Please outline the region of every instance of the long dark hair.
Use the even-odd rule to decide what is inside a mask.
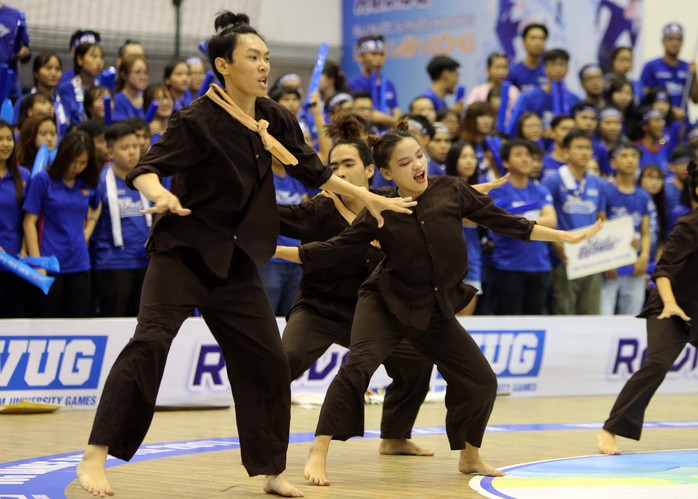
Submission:
[[[695,161],[691,161],[688,166],[688,170],[689,178],[686,184],[689,186],[691,198],[694,202],[698,203],[698,194],[696,191],[698,188],[698,165]]]
[[[662,187],[659,192],[653,195],[651,193],[650,195],[657,211],[658,229],[658,241],[664,241],[668,235],[666,202],[664,185],[664,181],[663,179]],[[652,173],[661,177],[664,178],[663,172],[659,166],[655,164],[646,164],[641,170],[638,179],[638,185],[641,185],[643,178]]]
[[[458,161],[463,149],[466,147],[470,147],[474,149],[473,144],[467,141],[459,140],[452,145],[447,154],[445,162],[446,174],[451,176],[460,177],[457,167]],[[478,170],[477,165],[472,175],[466,179],[469,184],[473,185],[477,183],[478,179]]]
[[[56,124],[54,117],[48,114],[40,113],[27,118],[22,125],[20,131],[19,140],[16,145],[17,159],[18,164],[31,169],[35,160],[38,150],[36,143],[36,139],[39,128],[45,121],[50,121]]]
[[[40,69],[49,63],[52,58],[55,58],[58,62],[61,72],[63,68],[62,62],[60,58],[56,53],[52,52],[48,53],[47,52],[43,52],[36,55],[33,61],[32,73],[33,75],[34,85],[36,88],[38,79],[36,75]]]
[[[217,71],[215,63],[215,58],[221,57],[232,64],[232,55],[237,42],[237,36],[243,34],[253,34],[258,36],[263,39],[252,26],[249,25],[249,17],[245,14],[235,14],[229,11],[225,10],[218,13],[214,23],[214,28],[216,32],[207,42],[206,49],[210,64],[215,75],[221,84],[225,84],[223,76]]]
[[[19,168],[17,164],[16,155],[17,144],[15,142],[14,137],[13,128],[10,124],[3,120],[0,120],[0,130],[6,129],[9,130],[13,143],[13,147],[9,157],[6,161],[6,165],[12,177],[13,181],[15,194],[18,204],[21,204],[24,196],[24,189],[23,180],[20,174]]]
[[[47,172],[52,179],[62,179],[77,157],[86,152],[88,153],[88,160],[87,167],[77,176],[90,187],[94,189],[98,186],[100,172],[96,161],[93,143],[91,138],[87,133],[80,131],[71,131],[62,138],[59,144],[55,159],[51,165],[47,168]]]

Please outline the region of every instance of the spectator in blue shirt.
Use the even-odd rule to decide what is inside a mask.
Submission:
[[[145,215],[140,211],[150,207],[146,198],[140,193],[127,187],[124,179],[140,160],[140,147],[134,129],[123,123],[116,123],[107,129],[105,137],[114,162],[102,171],[99,190],[102,210],[93,235],[90,241],[90,256],[98,300],[100,317],[120,317],[137,315],[141,289],[147,265],[145,246],[152,223],[152,215]]]
[[[145,118],[146,111],[143,105],[143,94],[148,84],[148,76],[149,66],[145,57],[137,55],[133,55],[125,58],[119,67],[119,79],[117,83],[117,92],[114,97],[114,104],[113,121],[115,122],[134,117]]]
[[[553,100],[553,84],[563,84],[569,68],[569,53],[563,49],[553,49],[546,52],[543,57],[544,61],[544,71],[549,81],[540,87],[536,87],[521,94],[512,112],[509,124],[510,132],[517,122],[520,115],[526,112],[534,112],[542,118],[545,130],[547,129],[556,111],[556,106]],[[569,114],[572,108],[580,99],[574,94],[566,89],[563,89],[559,104],[560,109],[556,114]]]
[[[46,143],[49,152],[57,148],[57,130],[54,117],[50,114],[38,113],[26,119],[22,126],[17,144],[17,160],[19,165],[25,167],[31,171],[34,165],[39,148]]]
[[[171,92],[174,99],[174,111],[178,110],[190,104],[193,100],[189,87],[190,87],[191,75],[189,67],[185,60],[178,60],[167,65],[164,70],[163,78],[163,82]]]
[[[610,72],[605,75],[606,81],[609,82],[614,79],[619,78],[623,78],[628,80],[632,86],[632,90],[636,98],[641,98],[644,92],[641,81],[637,80],[632,80],[630,76],[633,68],[633,48],[626,46],[619,46],[614,48],[611,54],[610,68]]]
[[[613,149],[622,138],[623,122],[623,115],[620,110],[612,106],[608,106],[600,110],[598,116],[598,121],[596,130],[599,142],[604,145],[607,151]]]
[[[663,36],[662,41],[664,49],[663,57],[651,60],[644,65],[641,76],[641,80],[646,92],[650,88],[659,87],[665,89],[668,94],[674,115],[678,121],[684,121],[687,116],[687,102],[682,102],[687,81],[691,80],[690,97],[694,103],[698,103],[698,81],[695,77],[696,73],[695,61],[688,62],[680,60],[679,56],[683,42],[683,29],[680,24],[673,22],[667,24],[663,29]]]
[[[615,175],[615,183],[608,185],[605,211],[609,220],[627,216],[632,216],[639,258],[635,264],[622,267],[605,272],[602,290],[602,305],[601,310],[603,315],[636,315],[640,313],[645,299],[645,277],[650,257],[652,238],[650,231],[650,214],[653,208],[650,196],[635,183],[641,153],[638,147],[631,142],[625,141],[617,145],[611,152],[611,162]]]
[[[69,132],[60,142],[55,160],[49,167],[32,178],[23,207],[25,214],[23,225],[28,255],[33,257],[46,256],[55,256],[60,264],[60,272],[51,276],[56,278],[47,296],[33,289],[30,314],[34,317],[88,317],[91,292],[90,263],[87,244],[92,234],[101,209],[98,187],[99,183],[99,174],[90,137],[81,131]]]
[[[99,86],[97,79],[103,68],[104,64],[104,53],[101,45],[86,43],[78,46],[75,50],[75,55],[73,59],[74,69],[76,76],[69,80],[59,85],[58,90],[63,103],[70,111],[70,117],[71,125],[76,125],[88,118],[84,109],[84,93],[94,86]]]
[[[572,109],[572,114],[574,118],[576,128],[586,131],[592,135],[593,139],[593,158],[596,162],[601,175],[606,178],[612,174],[611,168],[608,156],[608,150],[603,142],[595,137],[598,124],[598,109],[592,104],[585,101],[579,101]]]
[[[423,96],[418,96],[411,101],[408,108],[409,114],[422,116],[427,119],[430,123],[434,123],[436,120],[436,110],[432,101],[429,97]]]
[[[668,168],[669,158],[669,153],[664,138],[665,124],[666,122],[662,111],[646,107],[641,110],[642,116],[641,124],[642,136],[636,143],[642,152],[640,163],[641,168],[649,164],[656,164],[663,170],[666,179],[671,175]]]
[[[3,34],[0,37],[0,62],[9,66],[15,66],[13,80],[10,87],[9,96],[13,101],[20,97],[19,76],[19,72],[16,67],[16,62],[27,63],[32,55],[29,46],[30,41],[26,24],[20,11],[0,3],[0,32]],[[23,35],[20,41],[19,51],[14,54],[14,45],[18,28],[18,22],[24,27]]]
[[[362,69],[361,73],[350,79],[348,85],[352,92],[363,91],[372,92],[384,84],[385,108],[382,110],[379,95],[374,96],[374,111],[372,115],[372,124],[382,127],[389,127],[393,125],[401,113],[399,106],[398,98],[394,84],[381,72],[386,61],[385,38],[381,35],[368,35],[357,40],[358,58]],[[371,73],[375,73],[377,88],[373,87],[371,80]]]
[[[459,74],[458,70],[460,63],[450,57],[443,55],[437,55],[431,59],[427,65],[426,69],[431,81],[431,86],[421,95],[430,99],[434,106],[435,111],[449,108],[445,101],[446,96],[454,94],[459,81]],[[462,98],[461,101],[455,103],[451,108],[460,113],[464,110],[464,103]]]
[[[72,34],[69,41],[69,51],[71,60],[74,60],[77,47],[83,44],[100,45],[101,41],[101,36],[98,32],[90,30],[82,30],[78,29]],[[61,85],[68,82],[76,76],[75,68],[66,68],[62,73],[58,84]]]
[[[543,56],[545,49],[545,44],[548,37],[548,30],[546,26],[541,24],[529,24],[523,29],[522,36],[523,44],[526,51],[526,56],[524,60],[512,66],[508,76],[508,80],[523,92],[530,90],[535,87],[541,86],[547,82],[547,78],[544,69]]]
[[[647,165],[641,171],[638,181],[638,185],[647,192],[652,201],[649,215],[650,219],[650,233],[652,237],[647,275],[650,276],[654,271],[658,257],[669,232],[666,213],[666,203],[664,187],[664,177],[660,168],[656,165]]]
[[[551,281],[551,263],[548,243],[533,241],[529,244],[490,231],[489,237],[493,242],[492,264],[494,268],[492,279],[496,315],[543,315],[546,311],[546,304]],[[514,139],[503,144],[500,152],[503,163],[509,174],[509,182],[489,193],[495,205],[515,214],[534,220],[540,225],[555,229],[557,225],[557,216],[550,193],[547,188],[529,179],[533,165],[531,155],[532,143],[519,139]]]
[[[684,147],[679,147],[671,155],[668,167],[669,171],[669,178],[667,178],[664,186],[666,203],[667,226],[670,231],[678,218],[691,210],[690,198],[686,192],[686,183],[688,179],[688,164],[692,161],[696,161],[696,155],[691,149]]]
[[[428,175],[444,175],[446,171],[445,163],[448,152],[451,147],[452,143],[449,129],[442,122],[434,122],[434,135],[426,146],[426,151],[429,157],[428,168]]]
[[[542,162],[542,177],[554,172],[567,163],[566,150],[563,144],[568,133],[575,128],[575,119],[569,115],[557,115],[551,122],[550,134],[553,140],[553,144],[551,148],[547,153],[543,155]]]
[[[606,182],[597,176],[586,172],[587,165],[591,159],[593,151],[591,134],[576,129],[569,132],[562,144],[567,152],[567,164],[543,179],[542,183],[551,193],[558,220],[558,227],[563,230],[570,230],[593,225],[597,219],[605,219],[605,208]],[[563,245],[559,243],[552,243],[553,269],[553,296],[551,313],[559,315],[599,315],[601,306],[601,293],[602,281],[601,274],[595,274],[573,280],[568,280],[566,270],[567,260]]]
[[[602,68],[597,64],[586,64],[579,71],[579,77],[580,83],[585,92],[585,96],[583,100],[599,109],[605,107],[604,86],[604,76]]]
[[[30,174],[28,170],[17,165],[13,130],[9,123],[0,120],[0,251],[15,257],[19,254],[24,252],[22,224],[22,212],[21,208]],[[25,316],[27,283],[15,274],[0,267],[0,318],[20,318]]]

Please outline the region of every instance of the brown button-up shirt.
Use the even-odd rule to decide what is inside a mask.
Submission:
[[[385,226],[379,229],[374,218],[364,210],[351,227],[327,242],[301,245],[300,256],[306,270],[314,270],[334,265],[349,255],[360,250],[369,242],[377,238],[387,258],[364,283],[365,287],[379,290],[388,308],[403,324],[425,330],[437,308],[445,315],[452,315],[472,298],[475,289],[462,283],[468,269],[467,251],[462,232],[462,219],[467,218],[496,232],[527,241],[535,223],[494,206],[492,199],[475,191],[466,181],[454,177],[429,177],[429,185],[410,215],[384,212]]]
[[[660,277],[665,277],[670,280],[675,298],[677,303],[692,320],[686,327],[690,335],[689,341],[698,346],[698,208],[679,218],[671,231],[667,242],[664,248],[651,279],[655,280]],[[657,289],[655,287],[651,292],[646,305],[639,316],[645,318],[660,314],[663,309],[664,305]]]
[[[153,226],[149,247],[150,251],[163,251],[180,246],[193,248],[212,272],[222,278],[227,277],[234,248],[238,246],[261,268],[275,252],[279,221],[276,206],[270,153],[265,150],[258,134],[251,131],[205,96],[176,113],[161,140],[153,145],[134,170],[126,176],[129,187],[138,175],[153,172],[161,177],[173,175],[171,190],[180,199],[182,206],[192,210],[191,215],[183,217],[167,212]],[[296,119],[284,108],[269,99],[258,97],[255,107],[255,118],[269,121],[268,131],[298,159],[299,165],[287,167],[287,173],[313,189],[323,185],[332,174],[331,169],[323,165],[314,151],[306,145]]]

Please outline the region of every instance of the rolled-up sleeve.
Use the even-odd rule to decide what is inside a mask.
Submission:
[[[660,277],[666,277],[674,284],[675,279],[680,273],[689,257],[698,250],[698,228],[693,226],[685,220],[679,220],[672,230],[663,250],[662,255],[651,278],[655,280]]]

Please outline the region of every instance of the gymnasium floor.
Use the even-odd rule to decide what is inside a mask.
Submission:
[[[671,453],[662,451],[698,448],[698,393],[683,395],[656,395],[647,413],[647,424],[640,442],[619,439],[619,447],[630,455],[556,461],[512,469],[506,479],[481,480],[457,472],[458,453],[449,450],[443,428],[445,411],[442,402],[428,403],[422,407],[412,438],[419,444],[437,451],[434,457],[380,456],[377,451],[381,406],[366,406],[366,438],[332,443],[328,466],[331,487],[319,487],[305,484],[301,474],[319,410],[293,406],[287,475],[310,498],[383,498],[402,497],[483,498],[471,486],[482,487],[489,496],[519,499],[565,497],[624,498],[698,498],[698,452]],[[264,497],[261,478],[248,478],[240,462],[232,409],[158,412],[137,462],[109,461],[109,476],[119,498]],[[525,463],[597,454],[595,434],[613,404],[614,396],[595,397],[533,398],[500,397],[496,403],[481,454],[488,462],[499,467],[513,467]],[[74,482],[74,467],[87,438],[94,411],[60,411],[51,414],[31,415],[0,415],[0,498],[90,497]]]

